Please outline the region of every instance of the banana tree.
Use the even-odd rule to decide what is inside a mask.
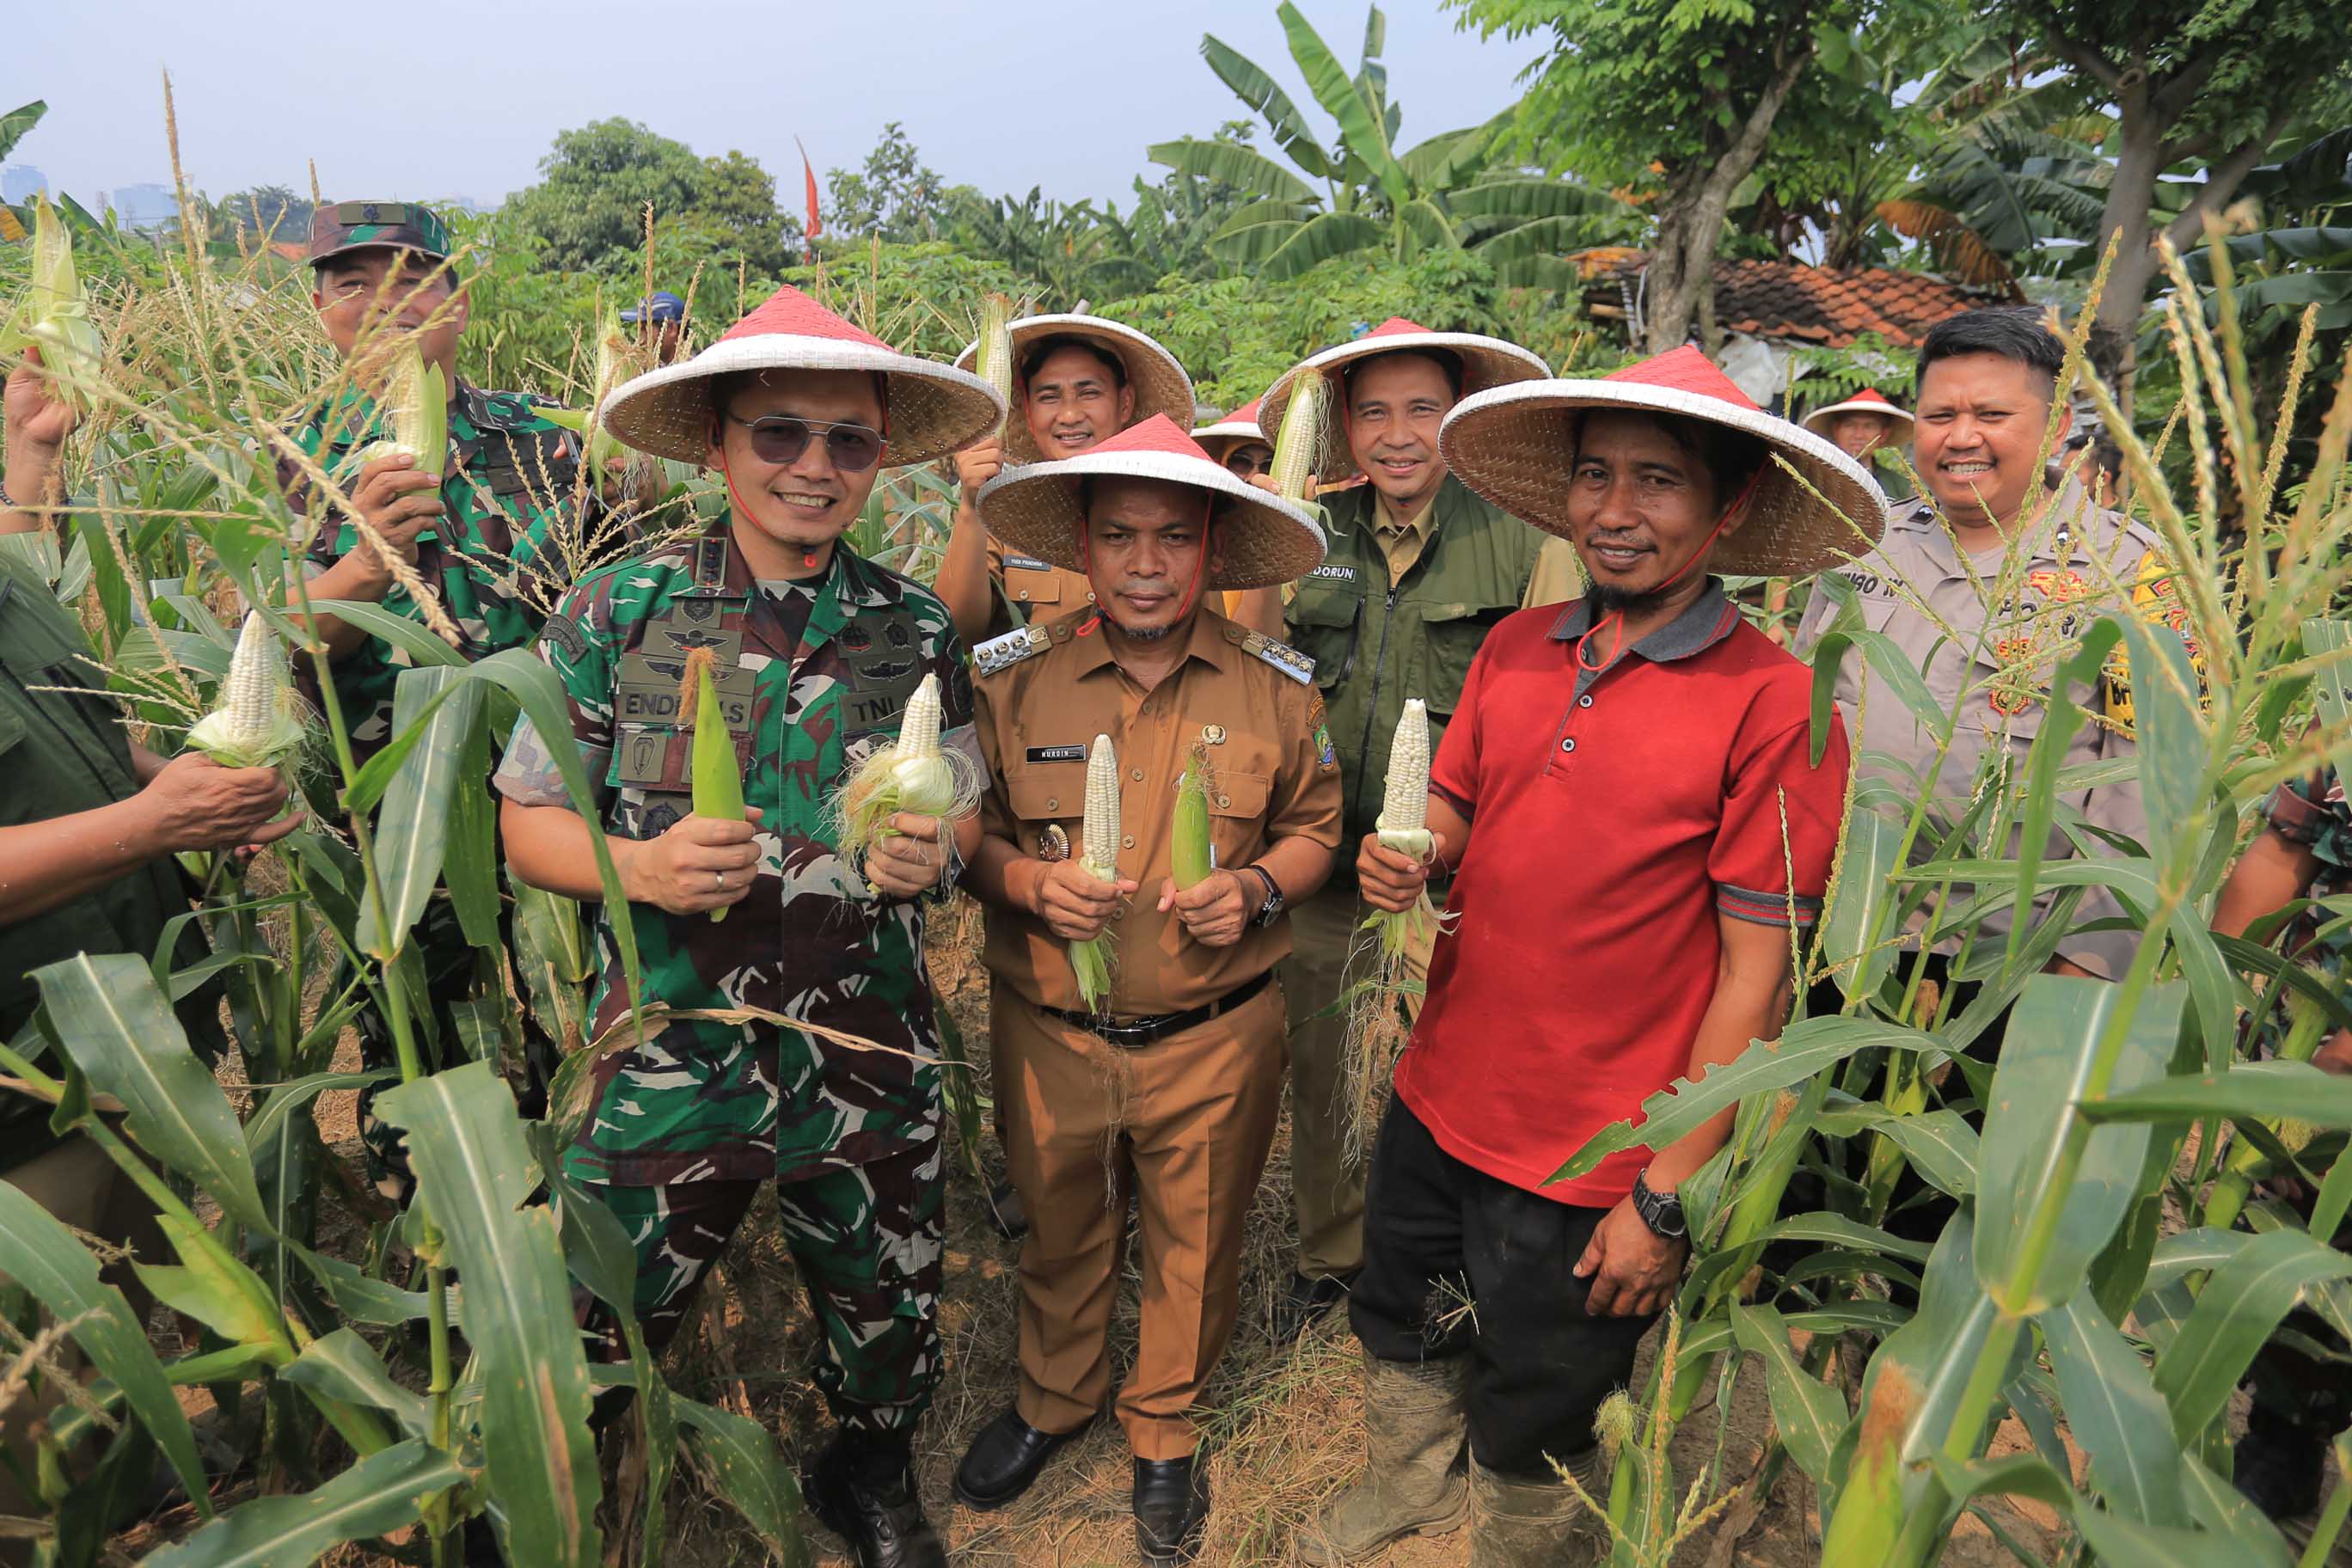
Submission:
[[[1226,264],[1274,279],[1294,278],[1336,256],[1375,250],[1401,261],[1427,249],[1473,250],[1490,258],[1506,282],[1556,286],[1566,279],[1556,259],[1565,251],[1624,238],[1639,227],[1632,210],[1615,198],[1570,182],[1533,177],[1498,161],[1494,143],[1516,110],[1507,110],[1486,124],[1443,132],[1400,153],[1395,147],[1402,110],[1390,100],[1384,63],[1385,18],[1377,5],[1369,9],[1359,68],[1352,76],[1291,0],[1277,7],[1291,55],[1315,101],[1338,127],[1327,141],[1272,75],[1212,35],[1203,35],[1202,52],[1213,72],[1263,120],[1289,164],[1241,142],[1188,138],[1150,146],[1149,156],[1180,173],[1221,182],[1248,198],[1210,240]]]

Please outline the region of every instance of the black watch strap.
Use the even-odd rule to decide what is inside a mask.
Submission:
[[[1680,1240],[1687,1238],[1687,1226],[1682,1204],[1677,1194],[1658,1194],[1647,1185],[1645,1172],[1637,1175],[1632,1197],[1638,1215],[1654,1233],[1665,1239]]]
[[[1253,923],[1261,927],[1268,924],[1281,913],[1286,904],[1286,897],[1279,884],[1263,866],[1252,863],[1246,868],[1255,874],[1265,884],[1268,895],[1253,917]]]

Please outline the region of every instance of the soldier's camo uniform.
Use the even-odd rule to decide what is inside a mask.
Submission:
[[[457,651],[469,661],[532,644],[564,577],[549,539],[567,511],[578,506],[588,527],[602,516],[594,488],[580,486],[578,437],[545,419],[541,404],[524,394],[487,391],[460,384],[449,408],[449,459],[439,493],[445,513],[418,539],[415,567],[461,635]],[[472,996],[504,996],[499,957],[469,946],[446,899],[436,896],[413,935],[412,947],[431,1005],[425,1045],[427,1063],[457,1058],[457,1008]],[[365,763],[393,739],[394,688],[414,658],[388,639],[371,637],[332,666],[336,695],[357,762]],[[313,414],[295,435],[299,447],[349,492],[362,466],[352,457],[379,434],[366,398],[354,391]],[[363,1096],[361,1119],[372,1180],[397,1197],[408,1184],[396,1134],[373,1117],[371,1090]],[[524,1019],[524,1109],[534,1114],[560,1052],[528,1014]],[[356,524],[346,516],[319,530],[307,562],[313,577],[361,545]],[[371,1006],[357,1016],[366,1066],[389,1066],[395,1055],[387,1023]],[[310,489],[301,468],[289,459],[279,462],[279,483],[297,508],[308,510]],[[424,614],[408,592],[395,582],[380,603],[382,609],[423,626]],[[297,661],[307,696],[317,697],[309,661]],[[512,946],[511,905],[502,902],[501,930]]]
[[[730,535],[718,532],[588,576],[549,619],[540,648],[568,690],[574,735],[600,783],[605,831],[648,840],[690,813],[690,726],[678,722],[684,655],[698,646],[716,650],[719,700],[743,767],[745,804],[762,812],[753,888],[720,921],[630,905],[647,1002],[680,1011],[756,1007],[873,1040],[882,1051],[837,1047],[765,1023],[670,1019],[641,1048],[618,1050],[590,1066],[584,1117],[564,1163],[629,1226],[638,1250],[637,1314],[657,1343],[674,1333],[691,1295],[764,1181],[777,1182],[785,1234],[825,1336],[814,1374],[841,1422],[883,1428],[911,1426],[938,1381],[942,1135],[936,1026],[922,942],[923,904],[873,898],[856,868],[836,854],[824,809],[833,791],[866,752],[895,738],[907,701],[926,672],[939,676],[946,705],[944,742],[976,755],[966,655],[940,603],[919,586],[838,548],[823,575],[806,582],[755,583]],[[568,804],[527,721],[515,734],[498,787],[526,805]],[[624,1020],[629,1005],[607,909],[601,917],[597,1034]]]

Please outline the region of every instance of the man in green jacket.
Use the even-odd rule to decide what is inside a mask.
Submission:
[[[1487,629],[1517,608],[1574,597],[1581,582],[1571,552],[1482,500],[1449,475],[1438,453],[1437,429],[1463,395],[1548,374],[1538,356],[1503,341],[1470,333],[1433,331],[1396,317],[1362,337],[1308,357],[1280,378],[1259,402],[1260,428],[1277,433],[1297,388],[1311,374],[1328,378],[1330,413],[1315,468],[1323,494],[1330,551],[1324,563],[1298,583],[1285,610],[1286,640],[1313,659],[1344,790],[1343,843],[1370,832],[1381,807],[1392,732],[1408,697],[1426,702],[1434,746]],[[1300,1258],[1276,1328],[1294,1335],[1339,1301],[1362,1261],[1365,1164],[1349,1153],[1356,1111],[1345,1055],[1346,1009],[1339,1005],[1361,911],[1352,871],[1341,867],[1320,892],[1293,910],[1295,951],[1282,975],[1291,1016],[1292,1177]],[[1416,980],[1427,972],[1425,947],[1412,966]],[[1358,1151],[1368,1144],[1370,1128],[1356,1128]]]

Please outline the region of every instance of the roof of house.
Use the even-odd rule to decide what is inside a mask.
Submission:
[[[1966,287],[1930,274],[1880,268],[1832,269],[1779,261],[1717,258],[1713,267],[1717,326],[1727,332],[1837,348],[1848,346],[1864,334],[1875,333],[1895,346],[1916,347],[1934,323],[1962,311],[2010,299],[2005,291]],[[1595,316],[1621,319],[1630,312],[1648,257],[1640,250],[1609,249],[1585,252],[1571,258],[1588,280],[1617,282],[1619,300],[1612,303],[1605,290],[1587,293],[1588,310]]]

